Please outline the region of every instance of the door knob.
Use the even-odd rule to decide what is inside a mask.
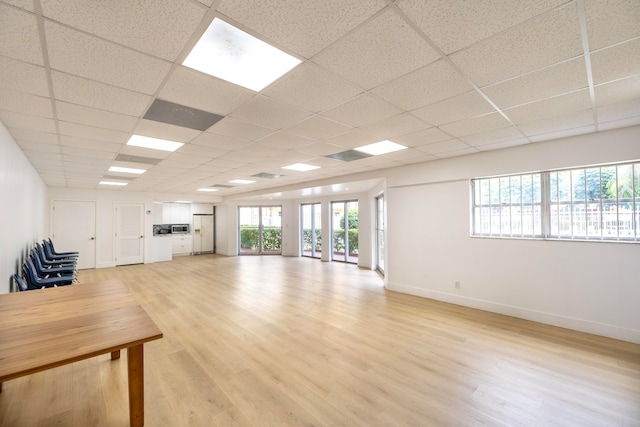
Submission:
[[[91,237],[90,240],[95,240],[95,237]]]

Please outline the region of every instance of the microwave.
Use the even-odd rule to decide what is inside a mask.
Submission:
[[[171,225],[171,233],[174,234],[178,234],[183,233],[181,234],[189,233],[189,225],[187,224],[173,224],[175,225]]]

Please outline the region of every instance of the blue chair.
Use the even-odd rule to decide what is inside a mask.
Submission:
[[[29,290],[29,288],[27,284],[23,278],[19,275],[15,274],[11,277],[13,277],[13,282],[15,286],[16,290],[20,292]]]
[[[44,278],[39,276],[33,261],[30,257],[26,257],[22,266],[24,275],[29,288],[36,289],[46,287],[46,288],[60,286],[71,285],[74,279],[73,276],[67,275],[57,276]]]
[[[60,266],[56,267],[52,266],[45,266],[42,264],[36,248],[32,248],[30,255],[35,267],[38,274],[41,277],[47,278],[47,276],[58,275],[58,276],[67,275],[72,275],[74,278],[76,273],[74,266]]]
[[[75,259],[63,260],[51,260],[47,258],[44,250],[43,246],[36,242],[36,247],[34,248],[42,266],[47,267],[71,267],[75,269],[77,263]]]
[[[49,258],[76,258],[79,256],[79,252],[56,252],[51,239],[44,239],[43,242],[46,251]]]

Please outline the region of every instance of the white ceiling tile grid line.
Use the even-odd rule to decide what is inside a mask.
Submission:
[[[225,184],[232,179],[253,179],[257,183],[220,189],[213,197],[272,192],[279,187],[306,187],[313,179],[336,180],[423,160],[429,161],[638,124],[640,113],[640,2],[633,0],[546,0],[502,3],[489,0],[432,0],[427,4],[421,0],[288,0],[265,2],[259,0],[179,1],[151,0],[145,3],[116,0],[97,4],[80,0],[33,0],[33,5],[0,0],[0,118],[48,186],[98,188],[102,176],[119,176],[130,184],[120,190],[196,193],[198,187]],[[298,57],[302,63],[258,93],[181,65],[184,59],[214,18],[223,20]],[[203,131],[146,119],[144,114],[157,99],[224,117]],[[347,162],[324,157],[386,139],[411,147],[403,152]],[[125,141],[134,133],[186,143],[174,153],[128,146]],[[111,165],[134,167],[141,165],[148,173],[134,177],[108,172]],[[290,172],[280,168],[299,161],[322,167],[310,172]],[[261,172],[277,173],[281,178],[250,177]]]

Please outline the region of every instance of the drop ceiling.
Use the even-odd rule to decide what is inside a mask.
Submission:
[[[100,179],[117,179],[119,174],[107,171],[111,165],[148,169],[142,176],[120,175],[128,185],[117,190],[197,194],[198,188],[217,187],[216,197],[278,193],[279,188],[299,188],[297,195],[313,194],[316,182],[350,180],[383,169],[640,124],[640,2],[633,0],[539,0],[535,1],[455,0],[280,0],[171,0],[89,2],[81,0],[0,0],[0,119],[49,187],[100,188]],[[258,93],[180,65],[206,29],[216,17],[300,59],[302,63]],[[410,147],[402,151],[345,162],[338,153],[386,139]],[[157,120],[152,107],[164,106],[213,118],[210,125],[187,126]],[[173,154],[125,145],[132,134],[184,142]],[[295,162],[321,166],[307,173],[280,169]],[[247,185],[228,184],[236,178],[257,181]],[[357,188],[377,181],[360,179]]]

